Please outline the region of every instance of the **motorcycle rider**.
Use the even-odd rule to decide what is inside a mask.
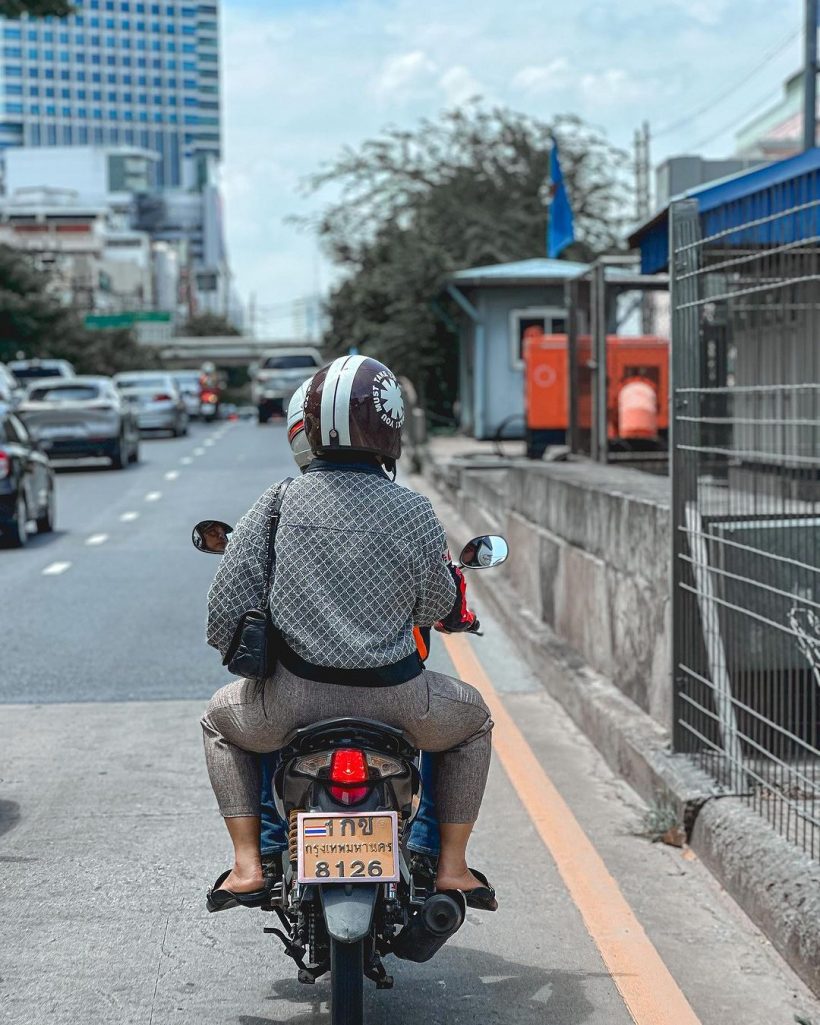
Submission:
[[[407,845],[408,850],[417,856],[414,860],[414,869],[429,876],[435,877],[435,864],[440,848],[439,829],[433,796],[434,784],[434,767],[433,754],[422,753],[420,770],[423,786],[420,804],[412,825]],[[260,756],[262,788],[261,795],[261,853],[265,875],[275,881],[281,875],[281,853],[288,849],[288,827],[276,809],[273,793],[273,779],[279,764],[278,752]],[[286,422],[288,439],[295,461],[301,472],[306,470],[313,457],[305,430],[304,405],[312,378],[308,378],[293,394],[288,405]],[[423,662],[429,656],[430,629],[417,627],[414,632],[417,648]],[[465,618],[459,611],[457,629],[463,629],[465,622],[477,623],[474,613],[468,611]],[[435,625],[439,631],[449,632],[446,624],[442,622]]]
[[[221,875],[209,895],[209,907],[261,904],[267,896],[259,853],[259,771],[256,753],[278,749],[292,729],[323,718],[345,716],[375,718],[404,730],[419,749],[437,752],[436,787],[441,839],[436,885],[440,890],[462,889],[470,906],[495,910],[495,894],[485,877],[466,866],[466,846],[478,813],[489,767],[491,719],[479,692],[458,680],[424,669],[414,646],[413,625],[473,625],[447,552],[445,535],[427,499],[394,483],[384,472],[393,473],[401,450],[403,403],[398,383],[387,367],[366,356],[348,356],[337,360],[313,376],[305,406],[306,434],[316,459],[289,487],[281,509],[270,610],[284,643],[276,673],[259,687],[247,680],[236,681],[216,692],[202,720],[209,776],[234,846],[234,869]],[[249,588],[258,593],[264,576],[267,530],[278,487],[270,488],[238,524],[209,594],[208,642],[224,653],[246,604]]]

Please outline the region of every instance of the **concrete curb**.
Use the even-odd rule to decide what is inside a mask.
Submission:
[[[510,582],[493,575],[491,585],[478,574],[470,577],[470,588],[500,622],[550,695],[556,699],[595,745],[610,766],[649,803],[672,805],[684,824],[692,850],[810,988],[820,997],[820,866],[768,827],[761,817],[737,798],[715,798],[712,781],[684,756],[672,754],[667,731],[617,689],[613,683],[590,668],[544,624],[524,609]],[[427,461],[425,478],[418,480],[436,492],[438,513],[450,537],[462,540],[470,535],[470,529],[439,490],[441,469],[435,474]]]

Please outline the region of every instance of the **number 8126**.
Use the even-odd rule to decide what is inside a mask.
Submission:
[[[383,866],[379,860],[373,859],[366,866],[363,861],[357,860],[350,863],[350,871],[345,871],[348,867],[344,861],[337,862],[333,867],[336,871],[336,878],[376,878],[383,875]],[[315,878],[331,878],[331,867],[327,861],[321,861],[316,863],[315,872]]]

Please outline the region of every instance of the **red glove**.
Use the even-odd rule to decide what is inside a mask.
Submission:
[[[460,568],[449,561],[448,566],[456,583],[457,593],[455,604],[449,615],[435,625],[435,629],[440,632],[450,633],[470,631],[477,623],[477,616],[467,607],[466,588],[466,581]]]

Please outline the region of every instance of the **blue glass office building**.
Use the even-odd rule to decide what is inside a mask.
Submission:
[[[66,19],[0,19],[0,146],[49,146],[132,145],[155,151],[160,159],[153,168],[154,187],[195,186],[205,180],[209,158],[219,159],[221,147],[218,4],[187,0],[166,0],[162,4],[137,0],[74,0],[76,13]]]

